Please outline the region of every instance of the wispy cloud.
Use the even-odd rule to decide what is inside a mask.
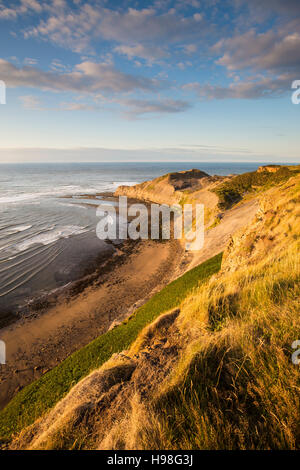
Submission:
[[[19,98],[22,103],[23,107],[26,109],[39,111],[45,108],[43,108],[43,107],[40,99],[32,95],[23,95],[25,96],[20,96]]]
[[[254,80],[247,80],[239,82],[233,82],[227,86],[211,85],[209,84],[203,85],[197,82],[190,83],[183,86],[184,90],[195,92],[201,99],[215,99],[219,100],[230,99],[250,99],[271,98],[278,97],[290,91],[292,77],[288,74],[284,74],[275,78],[264,77]]]
[[[0,3],[0,19],[16,19],[20,15],[25,14],[31,12],[41,13],[43,9],[43,5],[42,5],[36,0],[20,0],[18,3],[12,6],[12,2],[9,2],[9,6],[6,6]]]
[[[250,2],[243,0],[212,0],[208,2],[201,0],[154,0],[145,7],[138,7],[139,2],[131,2],[136,6],[130,8],[126,2],[116,7],[110,2],[100,0],[95,2],[79,0],[71,2],[64,0],[39,1],[35,0],[16,0],[0,2],[0,19],[9,21],[25,15],[30,17],[18,31],[27,39],[36,38],[80,54],[77,65],[70,66],[61,61],[51,58],[48,70],[36,67],[36,59],[28,58],[19,60],[25,66],[18,67],[0,58],[0,76],[10,87],[21,87],[38,88],[44,90],[78,92],[85,94],[98,93],[108,94],[149,93],[167,90],[166,81],[158,78],[172,69],[173,74],[179,74],[171,82],[172,93],[166,93],[164,97],[142,99],[129,97],[126,104],[122,95],[117,99],[128,117],[181,112],[189,109],[190,104],[182,94],[182,90],[194,92],[201,99],[254,99],[280,96],[289,91],[291,82],[300,72],[300,0],[254,0]],[[205,81],[195,75],[201,68],[206,71]],[[133,63],[126,64],[123,72],[124,57]],[[187,78],[185,83],[179,82],[185,73]],[[94,110],[95,106],[87,104],[86,109]],[[154,73],[144,66],[153,66]],[[72,105],[75,111],[80,105]],[[107,61],[102,57],[110,57]]]
[[[191,104],[187,101],[167,99],[157,100],[136,100],[133,99],[129,100],[125,100],[121,103],[126,106],[125,112],[124,113],[126,117],[131,118],[136,118],[141,116],[150,115],[170,114],[179,113],[183,112],[191,108]]]
[[[229,77],[233,77],[233,82],[228,86],[220,86],[209,84],[205,85],[198,83],[187,84],[184,89],[192,89],[202,97],[221,99],[231,98],[244,99],[242,98],[253,99],[271,97],[277,97],[290,91],[292,81],[298,78],[300,71],[300,36],[299,31],[300,19],[295,17],[294,19],[261,33],[252,28],[248,31],[217,42],[211,49],[213,53],[220,55],[215,64],[226,68]],[[287,6],[277,1],[275,7],[289,10],[298,8],[295,2],[291,1]]]
[[[98,38],[119,43],[121,47],[135,47],[137,56],[149,59],[149,53],[153,59],[161,56],[157,48],[165,44],[165,50],[167,44],[186,43],[188,48],[190,40],[203,38],[210,28],[212,29],[200,13],[196,12],[192,15],[185,17],[177,13],[176,9],[160,12],[153,7],[138,9],[130,8],[122,10],[105,7],[100,4],[78,2],[77,9],[71,9],[66,3],[62,3],[59,9],[43,7],[48,16],[33,27],[28,27],[24,32],[25,38],[38,37],[81,53],[85,51],[92,52],[93,48],[92,43],[94,38]]]
[[[235,36],[232,38],[224,40],[215,45],[215,49],[225,51],[217,63],[224,66],[230,70],[250,69],[274,71],[285,69],[296,69],[300,70],[300,35],[299,31],[295,30],[295,24],[286,25],[284,29],[277,31],[272,30],[265,33],[257,34],[254,28],[244,34]]]
[[[87,93],[102,91],[103,92],[129,92],[137,90],[144,90],[148,91],[160,89],[164,84],[158,80],[136,75],[135,76],[121,72],[112,65],[104,63],[98,63],[87,61],[76,65],[71,73],[46,72],[34,67],[27,67],[19,68],[7,61],[0,59],[0,75],[9,87],[22,87],[39,88],[44,90],[59,91],[69,91]]]
[[[38,62],[38,60],[33,58],[25,58],[24,61],[24,65],[36,65]]]
[[[62,102],[60,105],[59,109],[66,111],[97,111],[101,110],[101,107],[93,105],[85,104],[86,103],[67,102]]]
[[[99,96],[95,103],[73,102],[64,102],[60,103],[59,109],[66,111],[103,111],[104,109],[109,110],[114,113],[120,113],[123,118],[131,120],[139,119],[146,116],[159,116],[165,114],[174,114],[183,112],[187,110],[192,106],[188,101],[165,99],[158,100],[144,99],[112,98],[108,99]],[[113,105],[118,105],[117,109]]]
[[[156,46],[145,46],[141,44],[132,46],[128,45],[121,45],[114,47],[114,51],[120,54],[125,55],[131,60],[137,58],[141,58],[146,60],[150,64],[159,60],[170,56],[170,54],[165,48]]]

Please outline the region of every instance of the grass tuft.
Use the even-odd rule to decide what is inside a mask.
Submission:
[[[0,413],[0,437],[2,441],[8,440],[15,434],[19,432],[25,427],[31,424],[64,397],[74,385],[93,370],[98,368],[114,354],[129,348],[142,329],[161,314],[177,306],[195,288],[219,270],[221,265],[222,253],[198,266],[171,283],[154,296],[144,305],[137,310],[128,320],[112,330],[102,335],[88,345],[71,355],[61,364],[19,392]]]
[[[248,193],[256,192],[262,190],[266,190],[271,187],[285,182],[291,177],[297,175],[300,171],[300,167],[298,166],[292,167],[284,166],[274,173],[266,171],[259,172],[255,171],[242,174],[236,176],[212,190],[214,192],[219,196],[219,208],[223,211],[228,209],[238,202]]]

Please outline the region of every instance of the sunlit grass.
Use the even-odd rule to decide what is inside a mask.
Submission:
[[[300,449],[299,425],[300,421],[300,369],[292,361],[292,343],[300,337],[299,315],[300,311],[299,206],[299,177],[279,188],[272,189],[261,201],[262,211],[248,230],[244,229],[224,254],[222,272],[201,285],[180,304],[180,312],[176,322],[181,335],[182,353],[178,362],[164,382],[158,385],[152,400],[148,404],[135,402],[135,416],[128,414],[106,439],[113,448],[140,449],[228,449]],[[248,246],[248,234],[253,236],[251,250]]]
[[[155,295],[144,305],[138,309],[130,319],[119,326],[101,336],[69,357],[61,364],[35,382],[25,388],[15,396],[5,409],[0,412],[0,439],[4,440],[10,438],[12,434],[16,433],[33,422],[53,406],[77,383],[91,371],[99,367],[114,354],[128,348],[136,338],[140,331],[162,313],[178,305],[199,283],[203,282],[220,268],[222,255],[220,254],[188,272],[178,279],[172,282],[161,291]]]

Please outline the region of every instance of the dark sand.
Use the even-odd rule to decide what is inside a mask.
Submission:
[[[97,238],[96,233],[88,232],[68,238],[61,239],[56,242],[57,250],[59,254],[52,259],[47,265],[41,265],[41,270],[31,279],[5,296],[0,298],[0,328],[15,321],[28,310],[28,302],[37,299],[53,290],[61,288],[67,284],[83,277],[86,273],[91,271],[102,258],[104,260],[115,252],[114,247]]]
[[[60,239],[55,242],[55,254],[48,264],[44,264],[42,257],[39,260],[39,270],[33,277],[19,286],[16,284],[16,288],[6,295],[0,298],[0,329],[14,322],[24,315],[32,305],[32,301],[38,304],[39,298],[52,291],[62,288],[69,283],[80,279],[98,268],[102,261],[112,256],[115,251],[114,245],[118,246],[120,241],[116,240],[113,245],[108,241],[104,241],[99,239],[96,234],[96,229],[82,234]],[[88,208],[94,210],[103,201],[103,210],[108,206],[104,203],[108,203],[117,204],[118,198],[114,197],[112,193],[101,193],[93,195],[82,195],[74,197],[70,196],[63,196],[62,199],[68,198],[74,200],[74,205],[79,202]],[[129,204],[137,201],[133,200],[129,200]],[[119,207],[115,207],[117,214]],[[98,220],[95,219],[95,227]]]

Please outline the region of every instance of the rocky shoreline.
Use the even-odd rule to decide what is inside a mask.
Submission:
[[[170,281],[181,265],[183,253],[179,243],[175,240],[165,243],[149,240],[140,242],[136,241],[127,241],[115,249],[115,253],[99,264],[96,269],[65,287],[38,299],[13,323],[1,329],[1,339],[5,341],[7,350],[7,365],[1,366],[0,375],[1,392],[0,399],[0,408],[6,405],[14,395],[24,387],[60,363],[68,356],[108,330],[114,322],[122,321],[139,306]]]

